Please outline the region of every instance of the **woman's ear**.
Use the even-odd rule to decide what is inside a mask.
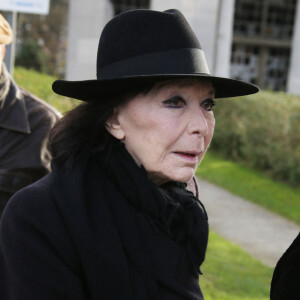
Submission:
[[[114,108],[113,112],[106,122],[106,128],[109,133],[117,139],[122,140],[125,138],[125,133],[121,124],[119,120],[121,110],[118,106],[117,108]]]

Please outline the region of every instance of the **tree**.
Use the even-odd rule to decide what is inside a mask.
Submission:
[[[17,51],[16,64],[46,72],[52,75],[61,76],[64,74],[65,66],[66,39],[67,31],[68,7],[68,0],[51,0],[49,14],[47,15],[40,15],[19,13],[18,16],[17,39]],[[25,56],[30,61],[24,61]]]

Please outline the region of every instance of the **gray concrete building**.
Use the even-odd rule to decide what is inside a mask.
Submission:
[[[124,11],[137,8],[148,8],[160,11],[171,8],[176,8],[182,11],[198,37],[204,50],[210,71],[214,75],[234,78],[248,81],[257,84],[264,89],[279,90],[284,90],[294,94],[300,94],[300,58],[296,51],[300,45],[300,8],[297,0],[162,0],[73,0],[69,2],[68,42],[66,78],[72,80],[92,79],[96,78],[96,70],[95,63],[99,38],[104,25],[115,15]]]

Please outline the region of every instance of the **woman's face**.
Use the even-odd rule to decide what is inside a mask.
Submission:
[[[114,136],[124,142],[126,148],[138,165],[143,165],[147,171],[151,180],[159,185],[171,180],[182,182],[187,182],[194,174],[212,139],[215,123],[214,115],[212,109],[214,102],[214,90],[210,82],[193,79],[176,79],[157,83],[147,94],[140,93],[124,105],[116,108],[113,114],[107,122],[107,129]]]

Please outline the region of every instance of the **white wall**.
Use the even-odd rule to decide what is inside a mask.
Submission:
[[[109,0],[71,0],[69,5],[68,41],[66,79],[69,80],[75,80],[96,79],[96,61],[98,44],[100,35],[105,24],[110,20],[113,15],[112,5]]]
[[[234,14],[235,0],[219,0],[219,6],[218,13],[219,17],[217,23],[216,29],[214,59],[212,70],[211,68],[211,73],[218,76],[225,77],[230,77],[230,61],[231,57],[232,45],[233,27],[234,19]]]
[[[300,5],[299,0],[297,4],[297,9],[295,18],[294,33],[292,44],[290,63],[290,69],[289,69],[287,89],[289,93],[300,95],[300,57],[299,53],[300,43]]]

